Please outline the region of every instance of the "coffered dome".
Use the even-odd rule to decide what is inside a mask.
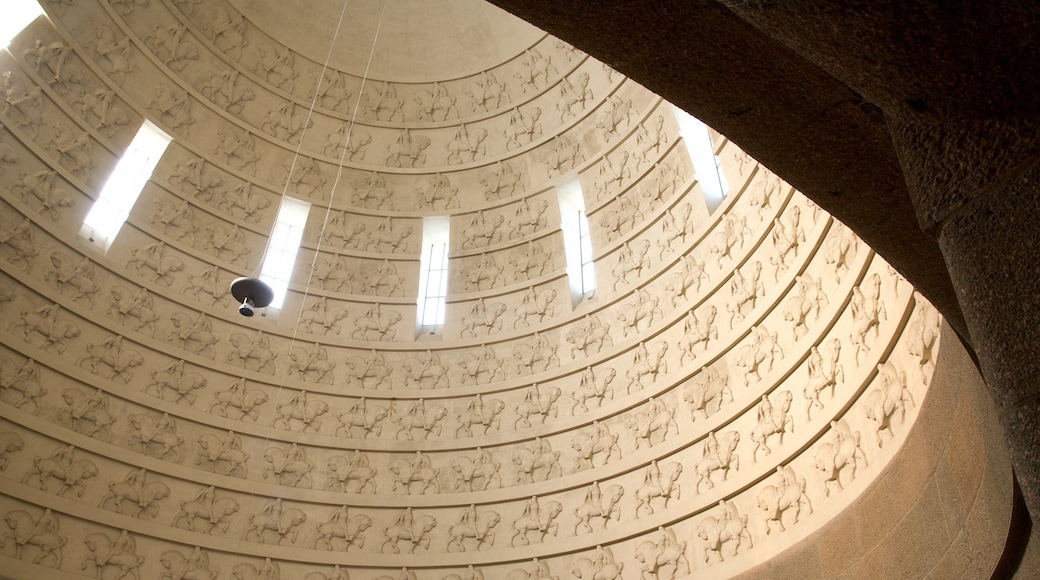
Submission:
[[[349,2],[333,46],[342,7],[327,3],[248,0],[55,1],[5,52],[0,226],[2,393],[0,508],[18,543],[0,557],[12,577],[287,578],[660,578],[738,575],[789,554],[818,531],[868,511],[892,467],[945,457],[912,443],[917,437],[951,437],[942,424],[958,382],[937,396],[930,387],[940,346],[949,356],[936,311],[848,230],[716,132],[687,133],[670,104],[594,59],[493,7],[474,1]],[[248,319],[236,315],[227,288],[232,279],[259,272],[283,195],[306,202],[310,208],[284,306]],[[118,235],[106,242],[82,227],[84,217],[144,119],[173,138]],[[443,322],[420,328],[416,304],[436,270],[423,258],[433,216],[449,223]],[[570,225],[567,189],[580,188],[597,289],[575,290]],[[710,139],[709,166],[693,163],[687,144]]]

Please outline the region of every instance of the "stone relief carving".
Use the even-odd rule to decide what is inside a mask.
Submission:
[[[638,502],[635,509],[635,514],[638,519],[641,510],[645,508],[650,516],[654,514],[653,499],[663,499],[664,508],[667,508],[667,503],[672,499],[681,499],[681,485],[678,480],[683,470],[681,463],[674,461],[667,464],[662,471],[656,460],[652,460],[644,475],[644,482],[635,492],[635,497]]]
[[[761,272],[762,266],[761,262],[757,260],[748,264],[743,268],[734,269],[729,286],[731,297],[730,301],[726,303],[726,310],[730,313],[729,328],[733,328],[735,323],[742,322],[747,314],[754,310],[758,298],[765,295],[764,285],[761,280]]]
[[[608,154],[603,156],[598,168],[598,173],[594,183],[594,188],[597,192],[596,199],[601,200],[609,197],[622,189],[624,180],[632,178],[632,171],[628,164],[630,157],[629,151],[620,151],[620,155],[615,155],[615,160]]]
[[[609,143],[611,138],[619,136],[619,129],[623,123],[628,128],[634,119],[638,119],[638,114],[635,110],[632,99],[623,99],[616,95],[610,95],[600,106],[600,111],[597,117],[596,128],[600,130],[605,142]],[[639,140],[639,134],[637,134],[637,144],[642,144]],[[644,126],[640,125],[642,131],[647,131]]]
[[[326,414],[330,408],[328,403],[320,399],[308,399],[308,391],[297,391],[284,403],[276,405],[276,416],[272,423],[274,427],[292,431],[299,427],[303,433],[312,432],[320,432],[322,421],[322,416]]]
[[[401,440],[402,434],[405,440],[413,440],[412,431],[418,428],[423,434],[423,440],[429,439],[433,435],[440,436],[442,432],[441,422],[447,415],[447,409],[441,405],[429,405],[421,398],[409,405],[407,410],[400,416],[396,415],[396,406],[391,405],[391,420],[399,425],[394,437],[395,440]]]
[[[233,115],[242,115],[246,104],[254,100],[256,95],[255,90],[247,84],[240,81],[240,71],[236,69],[230,69],[226,71],[213,75],[201,86],[200,91],[204,97]]]
[[[99,343],[89,343],[86,348],[86,355],[80,359],[77,363],[80,368],[84,368],[95,374],[99,374],[98,365],[104,365],[110,369],[111,373],[107,378],[112,379],[119,378],[127,385],[133,377],[132,369],[144,363],[144,356],[135,349],[122,347],[122,335],[113,335]]]
[[[546,371],[550,368],[560,366],[560,361],[557,351],[558,345],[540,333],[535,332],[534,336],[524,341],[515,341],[512,356],[517,365],[517,374],[532,374]]]
[[[199,488],[191,500],[183,500],[179,502],[180,510],[173,519],[171,525],[175,527],[196,532],[227,534],[230,525],[231,517],[239,511],[239,503],[231,497],[217,497],[214,486]]]
[[[110,402],[108,397],[99,389],[89,393],[74,387],[70,387],[62,390],[62,396],[65,406],[58,411],[58,420],[62,422],[69,421],[73,430],[109,442],[112,434],[111,427],[117,420],[116,415],[110,412]]]
[[[99,66],[119,85],[123,84],[127,74],[133,70],[130,58],[131,41],[129,37],[118,34],[110,27],[106,25],[96,25],[94,47]]]
[[[763,487],[756,496],[756,503],[763,516],[767,535],[772,531],[774,523],[781,532],[786,530],[783,520],[783,515],[790,510],[792,523],[796,524],[803,506],[809,513],[813,513],[811,503],[805,492],[806,480],[797,476],[792,467],[788,466],[777,466],[776,471],[775,484],[770,484]]]
[[[241,182],[237,186],[229,188],[223,191],[221,198],[216,204],[217,209],[223,211],[227,214],[254,223],[259,223],[265,212],[271,205],[271,201],[266,196],[253,193],[251,182]]]
[[[575,142],[566,135],[556,135],[544,148],[544,161],[546,165],[548,178],[552,178],[554,174],[558,175],[575,168],[580,163],[584,163],[586,159],[580,144]]]
[[[512,458],[515,469],[515,483],[520,484],[546,480],[562,476],[562,467],[559,461],[561,453],[553,450],[550,441],[536,436],[535,441],[515,451]]]
[[[167,394],[173,394],[172,401],[176,403],[187,402],[189,406],[193,406],[197,398],[197,391],[205,387],[209,381],[199,372],[184,372],[184,360],[177,360],[160,371],[151,371],[151,381],[144,388],[145,393],[155,392],[155,396],[165,400],[171,400]]]
[[[128,440],[128,445],[132,448],[137,446],[142,453],[163,459],[169,454],[173,454],[174,462],[181,463],[181,450],[185,441],[183,437],[177,434],[176,422],[165,412],[158,421],[145,414],[136,413],[129,416],[129,422],[133,429]]]
[[[268,464],[265,468],[263,474],[264,479],[272,478],[280,485],[304,488],[312,488],[313,480],[311,473],[314,469],[313,463],[307,461],[305,450],[300,448],[293,442],[288,450],[275,446],[268,447],[264,453],[264,459]]]
[[[173,200],[162,198],[155,199],[156,211],[150,219],[150,223],[161,225],[164,234],[171,236],[178,240],[185,240],[188,244],[195,245],[195,233],[199,228],[193,209],[186,200]]]
[[[26,271],[31,271],[35,263],[35,259],[40,253],[34,241],[35,235],[35,229],[28,217],[18,221],[0,220],[0,246],[10,250],[7,259],[12,263],[21,262]]]
[[[421,167],[425,165],[427,156],[426,151],[431,145],[431,139],[424,135],[417,135],[413,136],[410,129],[404,128],[398,135],[397,139],[387,147],[387,155],[384,162],[388,167],[401,167],[410,168]]]
[[[11,113],[18,113],[16,123],[19,128],[28,132],[35,141],[39,136],[39,129],[43,124],[43,100],[41,87],[35,86],[30,89],[26,87],[25,83],[11,71],[4,71],[2,87],[4,95],[4,102],[0,108],[0,112],[14,119]]]
[[[308,111],[291,102],[284,102],[278,109],[268,112],[264,120],[260,125],[260,130],[276,139],[283,140],[289,143],[298,143],[304,132],[313,126],[313,122],[309,117]]]
[[[664,129],[664,115],[658,115],[651,120],[647,120],[636,128],[636,170],[638,171],[643,163],[652,164],[654,159],[659,155],[661,146],[669,143],[668,133]]]
[[[232,60],[237,62],[241,57],[243,48],[249,44],[246,35],[247,23],[240,12],[230,13],[222,7],[216,7],[209,17],[204,28],[215,45]]]
[[[464,88],[463,93],[470,99],[472,112],[476,113],[481,111],[486,112],[500,108],[504,99],[507,104],[511,102],[506,81],[499,82],[495,74],[491,71],[482,71],[477,79]]]
[[[184,270],[184,262],[175,255],[167,255],[165,242],[159,241],[141,248],[134,248],[130,249],[131,257],[126,263],[126,268],[139,276],[144,276],[144,270],[151,271],[151,281],[162,284],[168,287],[172,286],[174,279],[174,274]]]
[[[31,487],[64,497],[65,493],[71,490],[75,492],[77,497],[82,497],[86,490],[86,486],[89,480],[97,476],[99,471],[97,465],[88,459],[75,459],[75,453],[77,449],[74,445],[58,445],[48,456],[35,456],[32,461],[33,465],[22,478],[21,482]]]
[[[299,534],[299,526],[307,520],[307,514],[299,508],[283,508],[281,498],[275,498],[267,503],[261,511],[248,517],[249,525],[244,537],[248,541],[256,541],[262,543],[270,543],[272,536],[275,545],[282,545],[283,541],[288,540],[289,545],[295,544]]]
[[[478,179],[484,190],[485,200],[490,201],[508,198],[517,193],[517,188],[521,192],[525,192],[526,188],[522,179],[522,174],[516,172],[508,162],[498,161],[491,168],[483,170],[479,173]]]
[[[471,132],[463,122],[459,126],[453,139],[446,144],[447,154],[447,164],[456,165],[468,162],[475,162],[479,158],[486,156],[486,143],[488,131],[482,128]]]
[[[396,87],[384,80],[381,84],[373,85],[372,92],[362,94],[361,99],[362,115],[381,121],[391,121],[395,120],[404,121],[403,107],[405,102],[397,97]],[[385,113],[386,119],[382,118]]]
[[[624,562],[617,562],[610,548],[600,545],[596,545],[596,560],[584,557],[577,559],[571,567],[571,574],[580,580],[585,579],[600,578],[604,580],[621,580]]]
[[[826,343],[828,356],[825,360],[817,345],[810,347],[810,354],[807,362],[808,372],[808,380],[803,391],[807,403],[806,408],[806,419],[811,421],[811,412],[814,407],[822,410],[824,406],[819,397],[820,393],[827,387],[831,387],[831,395],[833,399],[838,382],[844,382],[844,371],[840,361],[841,341],[835,338]]]
[[[821,250],[826,264],[834,268],[836,281],[840,284],[842,275],[849,271],[851,260],[855,257],[858,246],[858,239],[847,226],[835,220],[834,225],[824,242]]]
[[[209,408],[209,412],[221,416],[241,421],[249,417],[254,423],[258,419],[260,408],[268,399],[266,392],[260,389],[248,389],[245,379],[239,378],[234,381],[225,389],[214,394],[214,401]],[[232,416],[228,410],[232,407],[238,412],[238,416]]]
[[[529,417],[534,416],[540,417],[540,424],[544,425],[550,414],[556,419],[558,415],[558,408],[556,404],[562,393],[561,389],[557,387],[552,387],[544,391],[535,383],[526,391],[523,401],[514,407],[517,417],[514,423],[514,430],[518,429],[521,424],[527,428],[533,427]]]
[[[325,108],[343,113],[349,113],[349,103],[353,93],[347,87],[347,83],[342,72],[325,69],[323,80],[319,89],[320,105]]]
[[[813,456],[813,462],[816,468],[824,474],[824,490],[825,496],[829,496],[832,483],[838,491],[842,491],[841,475],[846,469],[849,473],[848,482],[855,480],[858,461],[862,461],[865,467],[867,463],[865,455],[860,445],[860,436],[859,431],[852,431],[845,419],[831,421],[831,440],[822,443],[818,446]]]
[[[850,305],[853,321],[852,329],[850,333],[850,340],[854,349],[856,364],[860,363],[860,354],[870,354],[870,347],[867,343],[867,335],[873,328],[875,340],[879,335],[880,320],[887,320],[887,314],[884,304],[880,299],[881,289],[880,275],[874,273],[867,277],[863,284],[854,287]]]
[[[429,534],[437,524],[437,519],[430,515],[423,515],[415,516],[410,507],[399,513],[394,523],[383,531],[386,539],[382,545],[380,551],[385,553],[388,547],[392,553],[400,553],[400,542],[405,541],[410,554],[415,552],[416,547],[421,546],[425,549],[429,549],[431,539]]]
[[[332,472],[326,481],[326,489],[332,491],[341,491],[345,493],[377,493],[376,477],[378,470],[370,466],[367,456],[356,449],[350,457],[339,455],[331,457],[327,463],[328,468]]]
[[[78,260],[66,253],[55,250],[50,253],[49,258],[51,269],[44,274],[44,280],[54,282],[60,294],[65,295],[65,290],[69,289],[73,300],[85,299],[90,306],[94,306],[96,296],[101,287],[96,281],[96,274],[94,266],[90,259],[81,255]]]
[[[596,456],[601,457],[604,465],[608,464],[612,458],[622,459],[621,447],[618,443],[619,436],[611,431],[607,425],[595,420],[591,426],[578,432],[572,439],[571,444],[572,449],[578,454],[575,460],[575,469],[578,470],[594,468]]]
[[[661,218],[662,228],[662,237],[658,239],[656,243],[659,249],[659,260],[663,260],[665,254],[674,252],[673,244],[677,243],[681,249],[686,242],[686,236],[694,234],[694,224],[691,218],[692,212],[692,204],[686,203],[678,207],[678,215],[672,210],[676,208],[669,208]]]
[[[150,34],[144,36],[142,40],[149,49],[174,72],[181,72],[186,68],[190,61],[197,61],[199,57],[199,51],[193,43],[186,41],[191,35],[185,26],[171,25],[169,26],[159,26]]]
[[[718,332],[715,323],[717,308],[713,305],[708,307],[703,317],[698,317],[693,309],[689,311],[684,322],[683,330],[684,334],[678,341],[678,348],[681,352],[680,365],[684,364],[688,355],[692,361],[696,358],[695,347],[699,344],[703,344],[705,353],[709,347],[709,341],[718,339]]]
[[[520,238],[534,234],[539,230],[546,227],[547,221],[546,212],[549,206],[549,202],[543,199],[536,201],[533,207],[526,196],[517,203],[513,218],[509,220],[509,239]]]
[[[522,91],[526,94],[529,86],[536,94],[542,87],[538,84],[547,84],[552,76],[559,74],[557,69],[551,62],[551,57],[543,56],[537,48],[533,47],[524,51],[524,56],[521,62],[521,69],[515,72],[513,77],[519,80]]]
[[[21,156],[10,143],[0,139],[0,174],[2,174],[6,166],[9,165],[16,166],[21,163]],[[11,191],[15,191],[13,187]],[[23,202],[25,199],[23,196]]]
[[[9,455],[23,450],[25,445],[21,437],[16,433],[10,431],[0,432],[0,471],[4,471],[9,466],[10,460]]]
[[[446,548],[447,552],[457,551],[464,552],[468,550],[467,540],[475,540],[475,550],[479,551],[486,544],[490,547],[494,546],[496,536],[494,529],[500,521],[500,516],[498,512],[491,510],[478,511],[472,503],[469,507],[464,508],[456,524],[448,527],[449,540]]]
[[[292,93],[295,88],[295,80],[298,76],[293,53],[289,48],[282,46],[273,47],[267,46],[258,46],[256,53],[257,60],[253,67],[254,71],[266,82]]]
[[[430,388],[439,388],[447,386],[448,377],[447,368],[441,361],[439,354],[427,350],[421,355],[408,357],[401,363],[400,370],[404,372],[406,385],[410,387],[419,389]]]
[[[604,230],[608,242],[621,237],[644,218],[638,204],[624,197],[618,196],[615,202],[608,206],[599,218],[597,223]]]
[[[730,544],[734,547],[732,556],[736,557],[739,553],[742,545],[746,540],[747,548],[753,548],[753,542],[747,526],[748,522],[748,515],[739,513],[734,502],[727,500],[720,500],[719,505],[723,512],[718,516],[705,516],[697,525],[697,535],[704,543],[704,562],[709,563],[711,558],[710,553],[714,553],[718,562],[724,561],[722,550],[725,545]]]
[[[469,226],[463,229],[462,234],[463,239],[461,248],[470,249],[481,247],[485,247],[494,243],[501,242],[503,237],[503,227],[505,223],[505,217],[501,215],[497,215],[489,220],[485,217],[483,211],[479,211],[471,216]]]
[[[52,139],[45,144],[47,149],[53,151],[59,164],[81,178],[85,178],[94,169],[95,163],[93,159],[94,151],[94,145],[88,132],[82,131],[76,134],[63,123],[59,121],[52,124],[54,131]]]
[[[238,131],[230,127],[225,126],[218,129],[218,141],[214,148],[214,155],[224,158],[225,162],[232,167],[242,171],[249,170],[250,175],[255,175],[257,162],[261,157],[255,150],[255,137],[247,131]]]
[[[515,547],[518,541],[525,546],[530,544],[529,532],[535,531],[539,533],[538,542],[543,544],[547,535],[557,536],[559,526],[555,520],[562,513],[563,507],[559,501],[547,501],[543,507],[536,496],[532,496],[525,504],[521,515],[513,521],[512,526],[514,532],[511,542],[511,546]]]
[[[409,225],[395,227],[392,218],[385,217],[375,229],[368,234],[368,239],[365,246],[365,250],[370,252],[374,250],[379,252],[400,254],[410,252],[410,245],[409,241],[414,231],[413,227]]]
[[[530,107],[525,113],[518,108],[514,108],[510,115],[510,121],[503,133],[506,138],[505,146],[507,151],[518,149],[524,145],[533,143],[543,132],[540,120],[542,110],[538,107]]]
[[[265,558],[264,562],[259,568],[251,563],[244,563],[236,564],[233,568],[232,577],[236,580],[281,580],[280,568],[277,562],[273,561],[269,558]]]
[[[506,304],[499,302],[493,302],[490,306],[486,305],[483,296],[471,307],[470,313],[462,318],[459,338],[469,337],[474,338],[478,336],[478,328],[481,335],[487,336],[502,329],[502,318],[507,309]]]
[[[624,493],[624,487],[614,484],[607,486],[605,496],[602,492],[598,481],[594,481],[586,491],[583,503],[574,509],[574,513],[577,519],[573,533],[577,535],[578,526],[582,526],[586,533],[594,532],[591,523],[591,519],[596,517],[603,518],[603,529],[606,529],[610,519],[620,522],[621,512],[619,502]]]
[[[459,455],[452,460],[451,468],[456,478],[455,485],[455,490],[462,490],[464,485],[466,490],[473,492],[475,482],[479,491],[486,491],[489,487],[499,488],[503,485],[500,472],[501,464],[495,460],[492,452],[478,446],[471,456]]]
[[[454,114],[454,118],[459,118],[459,111],[456,105],[456,97],[450,95],[446,87],[434,81],[430,90],[420,89],[413,100],[417,106],[417,120],[440,121],[445,121]]]
[[[227,340],[231,344],[232,350],[226,354],[225,361],[232,362],[246,370],[251,370],[259,372],[266,370],[270,374],[274,374],[276,366],[275,361],[279,355],[271,349],[270,339],[260,330],[251,338],[241,333],[231,333]]]
[[[513,267],[513,281],[517,281],[542,276],[547,268],[551,270],[554,268],[551,254],[545,251],[541,243],[530,239],[521,253],[512,252],[507,259],[509,264]]]
[[[31,47],[22,51],[21,55],[23,60],[32,67],[35,72],[60,94],[65,95],[73,87],[70,85],[81,85],[83,80],[82,70],[71,62],[74,52],[67,44],[59,40],[44,44],[42,40],[36,39]]]
[[[458,197],[458,187],[453,186],[448,177],[436,172],[429,180],[425,179],[420,180],[415,187],[415,194],[418,200],[418,208],[443,209],[460,208]],[[441,202],[444,204],[442,208],[438,208]]]
[[[615,282],[611,288],[616,291],[619,284],[629,285],[628,276],[634,273],[637,278],[642,275],[644,268],[649,269],[651,265],[649,254],[650,244],[649,240],[638,241],[633,249],[631,242],[626,241],[617,252],[617,264],[610,270]],[[610,233],[611,229],[608,233],[608,239]]]
[[[529,326],[529,318],[533,316],[537,316],[537,322],[542,323],[547,315],[550,319],[555,316],[556,310],[554,302],[557,296],[557,291],[551,288],[537,291],[532,287],[528,287],[524,292],[522,296],[520,305],[516,308],[517,318],[513,324],[513,328],[516,329],[518,323],[523,323],[524,327]]]
[[[341,321],[348,316],[349,312],[344,308],[335,306],[330,309],[327,304],[327,297],[320,296],[300,313],[300,325],[306,332],[328,336],[330,330],[339,335],[341,328]]]
[[[594,355],[599,353],[604,346],[611,348],[615,345],[610,335],[610,325],[600,320],[598,315],[594,316],[586,314],[581,322],[577,322],[565,333],[565,339],[571,346],[570,354],[571,358],[576,358],[579,351],[584,355],[588,357],[590,348],[595,347]]]
[[[347,378],[349,383],[354,384],[361,388],[378,388],[393,389],[392,370],[387,364],[383,354],[373,349],[366,357],[355,355],[348,357],[344,363],[347,371]]]
[[[200,434],[197,439],[198,451],[195,460],[195,465],[205,465],[206,470],[228,476],[245,478],[247,473],[247,462],[250,455],[242,450],[242,445],[240,436],[230,430],[221,437],[211,433]]]
[[[908,352],[918,359],[918,370],[921,381],[925,384],[929,372],[934,371],[935,365],[933,350],[941,332],[941,322],[938,312],[927,303],[921,294],[915,292],[914,296],[916,313],[905,334],[908,338],[906,343]]]
[[[730,469],[739,470],[740,462],[736,449],[740,439],[739,433],[733,429],[722,434],[721,443],[713,430],[707,433],[701,459],[695,466],[697,480],[694,486],[695,493],[700,493],[701,484],[706,482],[708,490],[714,488],[712,476],[716,471],[721,471],[723,475],[723,481],[727,480]]]
[[[488,290],[505,284],[503,268],[499,265],[497,257],[482,252],[477,263],[470,263],[462,267],[461,273],[463,277],[464,287],[467,292]]]
[[[388,575],[383,575],[379,576],[374,580],[418,580],[417,575],[406,567],[402,567],[400,573],[396,577]]]
[[[195,120],[191,113],[192,100],[189,95],[158,81],[153,87],[153,95],[146,106],[157,114],[157,120],[175,130],[183,128],[186,135]]]
[[[654,343],[655,349],[652,353],[646,346],[644,342],[640,342],[634,350],[632,365],[626,371],[626,376],[629,380],[626,390],[626,394],[631,394],[632,386],[638,386],[640,391],[645,388],[642,382],[643,378],[648,376],[655,382],[659,373],[667,373],[667,363],[664,359],[667,353],[669,345],[663,339]]]
[[[123,578],[130,576],[134,578],[140,578],[140,566],[145,563],[145,558],[137,554],[136,540],[123,529],[117,539],[113,540],[106,534],[98,532],[90,533],[85,536],[83,541],[89,553],[85,556],[80,566],[80,570],[86,570],[88,565],[92,566],[96,578],[114,577]],[[111,577],[112,569],[119,573]]]
[[[783,445],[783,435],[788,432],[793,433],[793,419],[790,412],[792,396],[789,390],[783,390],[776,393],[772,401],[768,394],[763,395],[757,410],[757,424],[751,432],[750,438],[754,445],[752,452],[753,463],[757,461],[757,451],[762,448],[767,456],[772,452],[767,443],[770,436],[779,435],[779,443]]]
[[[650,447],[667,439],[668,433],[673,429],[677,435],[680,429],[675,419],[676,409],[651,396],[646,403],[647,410],[635,412],[626,419],[626,427],[632,431],[635,437],[635,446],[638,451],[644,441]]]
[[[808,331],[808,319],[811,314],[814,321],[818,319],[820,311],[829,304],[828,298],[822,289],[822,280],[818,277],[814,279],[809,274],[800,274],[795,280],[795,286],[783,304],[783,314],[785,321],[791,322],[794,339],[797,340]]]
[[[351,247],[356,249],[360,247],[362,233],[366,231],[367,227],[364,223],[356,223],[346,212],[338,211],[330,211],[330,217],[323,229],[318,232],[317,241],[322,244],[327,243],[343,248]]]
[[[878,374],[875,380],[877,384],[866,395],[866,402],[864,409],[865,416],[877,426],[875,436],[879,447],[883,447],[884,441],[881,435],[883,431],[887,432],[890,439],[894,434],[892,428],[892,419],[898,411],[901,420],[905,419],[906,405],[914,406],[914,401],[906,383],[906,371],[897,370],[890,360],[877,365]]]
[[[220,259],[229,261],[234,264],[244,267],[247,265],[247,258],[250,253],[249,247],[246,243],[244,234],[237,224],[232,224],[230,228],[220,224],[214,224],[204,229],[208,237],[202,241],[202,246],[205,250],[214,254]]]
[[[215,345],[219,340],[212,331],[212,323],[204,312],[200,312],[193,316],[184,312],[176,312],[171,315],[170,320],[174,329],[169,335],[168,341],[179,341],[180,348],[201,356],[208,356],[211,360],[215,358]]]
[[[161,502],[170,496],[170,488],[164,483],[148,477],[148,472],[144,469],[133,469],[120,480],[114,480],[108,483],[109,490],[98,503],[98,507],[140,519],[144,513],[152,518],[156,516],[161,506]]]
[[[698,379],[691,383],[691,388],[684,394],[684,400],[691,405],[691,423],[696,421],[698,410],[707,419],[721,408],[727,398],[733,403],[733,395],[728,383],[729,379],[728,374],[723,376],[715,366],[709,366],[702,369],[698,374]]]
[[[370,208],[381,209],[385,207],[390,210],[394,209],[392,201],[393,191],[387,187],[384,177],[376,171],[360,175],[351,181],[354,191],[352,202],[364,208]],[[341,226],[345,231],[348,227],[345,218]]]
[[[210,564],[208,555],[196,546],[191,554],[187,556],[177,550],[168,550],[161,553],[158,560],[164,569],[162,579],[185,580],[191,579],[200,580],[215,580],[217,576]]]
[[[401,313],[395,310],[383,314],[380,303],[376,303],[368,309],[364,315],[354,320],[354,329],[351,336],[354,340],[375,341],[392,341],[396,339],[396,326],[402,319]]]
[[[683,575],[689,575],[691,571],[689,562],[686,556],[687,541],[678,541],[673,530],[658,526],[658,540],[647,540],[639,543],[636,547],[634,558],[641,564],[642,578],[660,580],[673,578]]]
[[[771,332],[763,326],[753,326],[750,332],[751,342],[740,347],[735,354],[735,365],[743,371],[744,386],[749,386],[753,379],[757,381],[761,380],[760,370],[765,368],[766,372],[770,372],[777,357],[783,358],[784,354],[778,342],[778,335],[776,331]]]
[[[40,516],[35,518],[26,510],[9,510],[3,518],[9,530],[0,532],[0,549],[6,548],[9,540],[13,544],[14,550],[13,558],[20,560],[31,558],[32,563],[60,570],[63,559],[61,549],[68,544],[68,538],[60,534],[60,522],[50,509],[45,509]],[[25,550],[28,545],[32,550]]]
[[[333,545],[333,540],[343,540],[342,552],[347,552],[352,545],[361,550],[366,542],[363,534],[372,524],[371,518],[365,514],[348,515],[348,506],[344,505],[335,510],[331,516],[324,522],[318,524],[316,528],[317,534],[313,547],[318,548],[320,544],[324,550],[339,550]],[[338,572],[339,566],[335,566]]]
[[[647,330],[653,325],[655,317],[663,317],[663,312],[659,305],[660,298],[656,296],[651,297],[650,293],[643,287],[634,292],[635,301],[624,311],[618,313],[617,319],[622,328],[623,336],[627,337],[627,332],[631,330],[638,334],[641,324],[645,319]]]
[[[116,95],[114,91],[102,88],[91,92],[85,92],[71,103],[72,108],[78,111],[84,120],[92,126],[99,132],[110,138],[114,136],[117,132],[127,127],[130,121],[129,117],[124,109],[114,104]]]
[[[167,180],[169,184],[174,185],[183,191],[193,193],[194,197],[201,198],[205,201],[211,201],[216,194],[223,192],[223,180],[220,174],[216,174],[207,170],[207,164],[205,160],[196,156],[185,162],[178,164]]]
[[[472,426],[483,426],[483,435],[487,435],[492,428],[497,432],[500,428],[500,420],[499,416],[505,407],[505,403],[500,399],[490,399],[485,403],[482,395],[478,393],[468,403],[466,407],[457,418],[458,426],[455,433],[456,437],[462,435],[473,437]]]
[[[766,210],[773,207],[772,202],[773,198],[781,193],[782,187],[780,178],[769,170],[761,167],[761,179],[756,179],[748,189],[749,196],[748,205],[756,209],[761,219],[764,218]],[[740,158],[740,169],[743,170],[744,163],[747,162],[747,158]]]
[[[390,465],[390,470],[393,474],[392,492],[397,493],[400,489],[403,494],[411,495],[415,488],[418,494],[424,494],[432,488],[435,494],[440,492],[440,469],[432,467],[432,463],[428,456],[425,456],[417,450],[413,460],[399,459],[392,461]]]
[[[586,367],[581,376],[577,389],[571,391],[571,395],[575,402],[571,411],[572,416],[577,415],[577,408],[581,408],[583,413],[589,410],[587,404],[588,400],[597,400],[597,407],[601,407],[606,399],[613,400],[614,390],[611,385],[616,375],[615,369],[606,367],[598,379],[591,367]]]
[[[321,286],[323,290],[330,291],[340,292],[344,290],[349,293],[353,290],[352,284],[353,276],[347,267],[345,261],[342,256],[334,255],[329,259],[320,254],[315,261],[313,279]]]
[[[728,213],[721,219],[720,227],[716,230],[709,248],[709,253],[717,255],[717,266],[721,269],[724,258],[733,258],[733,252],[738,246],[742,249],[746,235],[751,233],[746,224],[746,216],[736,217]]]
[[[330,360],[328,349],[316,341],[311,348],[299,347],[291,347],[288,354],[288,376],[299,375],[304,381],[332,384],[334,380],[334,371],[337,365]]]
[[[22,310],[20,314],[20,320],[11,327],[12,332],[17,328],[21,328],[24,339],[31,344],[34,344],[32,339],[37,333],[45,339],[41,346],[46,351],[53,347],[60,354],[64,353],[70,340],[74,339],[80,335],[80,328],[71,320],[57,317],[57,312],[61,306],[57,304],[39,307],[36,311]]]
[[[800,225],[800,207],[794,206],[787,215],[774,219],[774,226],[770,236],[777,254],[770,258],[770,263],[775,266],[774,279],[778,280],[780,274],[786,272],[788,268],[788,262],[791,257],[797,257],[799,245],[805,242],[805,234]]]
[[[40,373],[33,358],[28,358],[19,365],[5,358],[0,358],[0,383],[1,393],[7,394],[7,402],[20,409],[32,402],[32,414],[39,414],[39,399],[46,394],[47,390],[39,383]],[[18,400],[11,400],[11,394],[18,395]]]
[[[200,301],[200,294],[210,298],[208,306],[212,307],[218,304],[227,307],[228,301],[227,283],[220,283],[220,268],[216,266],[211,266],[196,274],[189,275],[187,283],[182,291],[182,295],[190,294],[195,301]]]
[[[353,402],[346,412],[337,414],[337,418],[340,424],[333,433],[338,436],[345,431],[347,437],[356,437],[367,438],[370,433],[378,437],[382,434],[382,421],[391,413],[387,407],[380,405],[369,406],[364,396]],[[354,430],[355,426],[361,430],[359,436]]]

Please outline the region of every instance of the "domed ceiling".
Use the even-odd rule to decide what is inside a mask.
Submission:
[[[325,57],[341,12],[333,3],[244,0],[53,1],[1,58],[5,77],[2,146],[0,396],[0,509],[15,539],[0,551],[1,567],[14,577],[317,579],[580,578],[614,579],[736,575],[785,552],[847,508],[892,459],[923,404],[938,344],[938,314],[853,234],[718,134],[709,133],[718,168],[694,167],[671,104],[573,48],[479,1],[351,1],[326,70]],[[77,233],[106,178],[145,118],[174,138],[108,251]],[[284,307],[247,320],[237,315],[226,290],[232,279],[257,272],[283,194],[312,204]],[[446,319],[432,334],[416,329],[424,217],[449,216]],[[583,297],[572,292],[558,189],[577,180],[583,193],[598,289]],[[717,210],[697,178],[729,184]]]

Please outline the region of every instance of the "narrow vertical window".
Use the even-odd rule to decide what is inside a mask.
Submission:
[[[448,247],[450,228],[450,218],[446,216],[423,217],[422,248],[420,263],[419,292],[417,303],[417,322],[420,332],[435,334],[443,327],[445,316],[445,309],[448,281]]]
[[[721,163],[714,151],[714,143],[708,128],[704,123],[673,105],[673,110],[679,127],[679,131],[695,169],[697,179],[704,196],[709,213],[714,212],[728,193],[728,186],[721,168]]]
[[[45,14],[37,0],[5,0],[4,5],[3,17],[0,21],[0,47],[7,47],[14,38],[40,15]]]
[[[158,162],[172,138],[153,124],[146,120],[138,131],[127,150],[117,164],[87,216],[80,233],[107,252],[130,212]]]
[[[274,298],[270,306],[271,308],[280,309],[283,305],[294,268],[296,257],[302,240],[302,236],[311,204],[294,198],[283,196],[265,256],[260,278],[271,286],[274,292]]]
[[[585,208],[585,202],[579,178],[576,176],[557,187],[557,195],[561,218],[561,229],[563,233],[569,283],[572,301],[575,306],[585,299],[592,296],[596,288],[595,269],[591,239]]]

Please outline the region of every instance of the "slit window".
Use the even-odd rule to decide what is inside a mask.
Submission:
[[[721,167],[721,163],[714,150],[715,145],[708,127],[702,122],[684,111],[673,105],[673,110],[679,127],[679,131],[695,169],[697,181],[704,196],[709,213],[711,213],[720,206],[729,189]]]
[[[4,5],[3,17],[0,21],[0,46],[9,46],[11,41],[23,30],[39,16],[45,13],[37,0],[5,0]]]
[[[107,252],[138,198],[172,138],[149,121],[145,121],[111,174],[85,220],[80,234]]]
[[[585,299],[592,296],[596,288],[595,265],[593,259],[593,250],[587,216],[585,212],[585,201],[579,177],[576,176],[558,186],[557,195],[561,218],[561,229],[563,233],[569,283],[572,302],[575,306]]]
[[[279,309],[283,306],[293,272],[298,251],[302,240],[302,236],[310,208],[309,203],[287,196],[283,196],[264,258],[260,279],[270,285],[274,292],[274,299],[269,307]]]
[[[423,219],[422,250],[420,260],[419,294],[417,302],[417,322],[420,332],[436,333],[443,328],[445,313],[448,282],[448,247],[450,228],[450,218],[446,216],[430,216]]]

